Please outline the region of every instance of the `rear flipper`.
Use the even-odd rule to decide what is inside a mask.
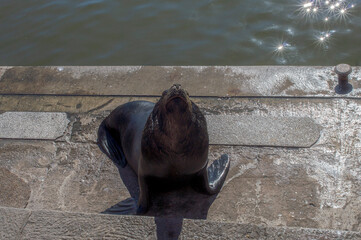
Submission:
[[[116,204],[102,212],[102,213],[106,214],[125,215],[135,215],[137,212],[137,206],[136,202],[134,198],[128,198]]]
[[[119,165],[124,168],[126,166],[127,162],[126,160],[123,152],[120,145],[118,143],[113,137],[110,133],[108,129],[106,127],[104,121],[103,121],[100,126],[98,130],[98,145],[101,150],[115,163]]]
[[[218,193],[221,189],[226,178],[230,166],[230,162],[227,154],[223,154],[219,159],[214,161],[208,168],[206,167],[200,171],[193,181],[193,187],[197,190],[203,193],[210,194],[210,195]]]

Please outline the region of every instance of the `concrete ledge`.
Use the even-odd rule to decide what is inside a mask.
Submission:
[[[150,217],[109,215],[101,214],[73,213],[50,211],[34,211],[11,208],[6,208],[0,207],[0,235],[2,239],[104,239],[153,239],[165,237],[169,239],[174,239],[178,237],[182,239],[292,239],[361,239],[361,233],[344,231],[299,228],[275,227],[271,227],[256,225],[206,221],[204,220],[181,219],[177,220],[171,219],[163,219]],[[173,221],[172,227],[168,228],[166,225]],[[176,220],[179,224],[173,224]]]
[[[0,138],[21,139],[39,139],[54,140],[62,136],[66,129],[69,122],[66,113],[26,112],[6,112],[0,115]]]
[[[342,97],[346,95],[337,95],[334,89],[338,82],[337,76],[333,71],[333,67],[297,67],[287,66],[205,67],[162,67],[158,66],[110,67],[105,66],[99,67],[6,67],[0,68],[0,94],[44,94],[67,95],[110,95],[115,96],[126,95],[149,96],[160,96],[163,90],[178,82],[187,89],[191,96],[219,96],[223,97],[236,96],[271,96],[306,97],[310,96],[325,97]],[[353,86],[353,91],[345,96],[361,97],[361,67],[354,67],[350,77],[350,82]]]

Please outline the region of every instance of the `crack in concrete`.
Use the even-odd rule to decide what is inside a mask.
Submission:
[[[28,223],[30,218],[32,214],[32,211],[30,211],[28,215],[26,217],[24,222],[20,228],[20,230],[18,234],[18,238],[16,239],[22,239],[21,237],[23,234],[23,232]]]
[[[110,104],[114,99],[113,98],[109,100],[103,104],[100,105],[86,112],[87,113],[91,113],[95,111],[99,110]]]

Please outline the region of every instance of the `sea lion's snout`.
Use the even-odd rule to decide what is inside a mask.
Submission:
[[[178,111],[183,112],[187,110],[189,108],[190,102],[189,96],[186,90],[183,89],[180,84],[174,84],[167,92],[165,95],[166,104],[166,108],[168,112]]]
[[[183,99],[184,101],[188,102],[189,98],[189,95],[187,91],[181,87],[181,84],[174,84],[168,91],[168,101],[172,100],[174,98],[179,97]]]

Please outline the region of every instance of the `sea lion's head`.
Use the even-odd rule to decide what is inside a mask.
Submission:
[[[164,157],[170,155],[181,161],[185,155],[193,156],[190,158],[208,159],[204,156],[208,154],[208,139],[207,126],[205,118],[197,106],[190,100],[188,92],[182,88],[180,84],[174,84],[173,86],[163,92],[161,97],[154,107],[144,127],[142,139],[142,154],[145,156],[152,156],[158,152]]]
[[[166,132],[182,131],[192,122],[193,110],[193,105],[186,90],[182,88],[180,84],[174,84],[173,86],[163,92],[161,97],[154,107],[153,111],[150,116],[152,125],[155,124],[159,130]]]

